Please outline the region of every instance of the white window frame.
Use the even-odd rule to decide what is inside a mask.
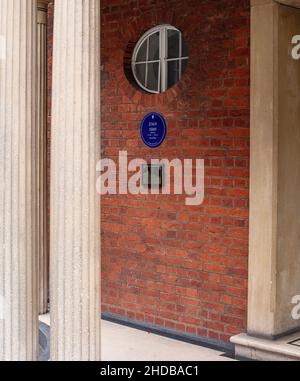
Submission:
[[[135,79],[137,83],[145,92],[157,94],[163,92],[165,92],[168,88],[168,62],[175,61],[179,61],[179,81],[183,73],[182,72],[182,60],[188,60],[189,56],[182,57],[183,36],[181,31],[169,24],[163,24],[165,25],[160,25],[151,29],[144,34],[137,43],[133,53],[132,62],[132,71]],[[141,83],[136,74],[136,66],[140,64],[146,65],[145,80],[145,84],[147,84],[148,65],[147,64],[151,63],[159,63],[158,84],[158,90],[151,90],[149,89]],[[180,37],[179,40],[179,57],[175,58],[168,58],[168,30],[173,30],[179,32]],[[154,33],[159,33],[159,60],[149,60],[149,44],[150,38]],[[136,61],[138,53],[141,47],[146,40],[147,42],[146,61]]]

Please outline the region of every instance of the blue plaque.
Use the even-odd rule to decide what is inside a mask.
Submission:
[[[162,115],[154,112],[145,116],[141,124],[141,137],[145,145],[151,148],[156,148],[160,146],[164,141],[166,136],[167,128],[165,120]]]

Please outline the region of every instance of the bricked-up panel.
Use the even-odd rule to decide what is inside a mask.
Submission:
[[[102,197],[102,311],[123,316],[212,340],[227,342],[230,336],[245,331],[246,327],[249,190],[249,90],[250,0],[138,0],[102,0],[102,39],[101,44],[102,66],[102,155],[116,160],[120,150],[128,151],[129,158],[205,159],[206,190],[204,204],[200,206],[185,206],[184,196],[146,196],[118,195]],[[168,23],[182,31],[190,52],[189,65],[180,82],[164,94],[152,95],[141,92],[129,82],[130,78],[124,71],[124,66],[128,68],[128,53],[142,34],[152,27]],[[144,146],[139,135],[139,124],[145,114],[156,110],[164,115],[168,124],[168,136],[160,148],[152,150]]]

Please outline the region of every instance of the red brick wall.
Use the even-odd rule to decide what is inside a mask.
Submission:
[[[116,159],[120,150],[128,151],[129,158],[200,158],[205,159],[206,188],[204,205],[187,207],[182,196],[106,196],[102,198],[102,311],[212,340],[227,342],[230,336],[245,330],[247,285],[249,163],[249,74],[250,0],[102,0],[102,156]],[[189,46],[190,58],[188,69],[179,83],[164,94],[152,95],[140,92],[129,83],[124,73],[124,58],[128,49],[148,29],[162,23],[172,24],[182,31]],[[148,111],[162,112],[168,122],[168,136],[160,148],[153,150],[144,147],[139,135],[139,122]]]

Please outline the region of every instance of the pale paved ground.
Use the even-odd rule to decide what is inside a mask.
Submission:
[[[186,343],[138,330],[106,321],[102,321],[102,357],[103,361],[235,361],[229,358],[220,356],[224,353],[215,350]],[[49,315],[40,318],[41,320],[48,324],[50,323]]]
[[[186,343],[141,331],[105,321],[102,321],[102,359],[105,361],[189,361],[233,361],[232,359],[221,357],[222,353],[214,350]]]

